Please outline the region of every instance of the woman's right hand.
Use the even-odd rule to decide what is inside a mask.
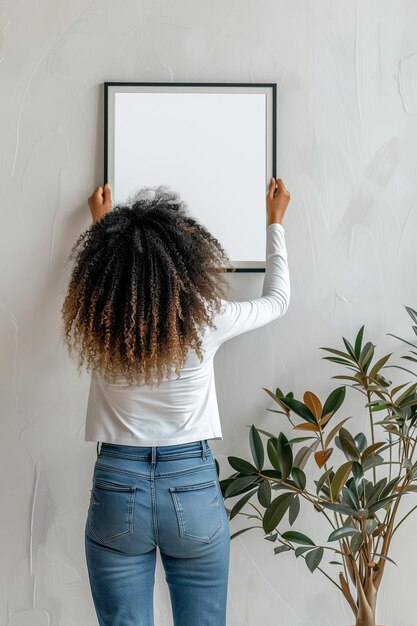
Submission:
[[[271,177],[270,183],[266,199],[266,205],[268,216],[268,224],[275,223],[281,223],[290,200],[290,192],[286,189],[282,179]]]
[[[104,188],[100,186],[96,188],[96,189],[88,199],[88,202],[90,209],[92,217],[93,223],[94,224],[112,209],[112,198],[110,186],[107,182]]]

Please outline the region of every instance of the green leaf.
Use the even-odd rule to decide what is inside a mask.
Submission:
[[[325,472],[319,479],[319,480],[314,482],[316,482],[316,491],[317,495],[319,494],[322,489],[323,485],[326,483],[327,479],[331,477],[331,475],[333,472],[333,466]]]
[[[266,477],[259,486],[257,495],[259,503],[266,508],[271,504],[271,488],[269,480]]]
[[[361,350],[363,334],[364,330],[364,324],[360,329],[356,337],[354,350],[356,359],[359,360]]]
[[[310,446],[303,446],[297,453],[294,459],[293,465],[301,469],[303,469],[312,453],[315,451],[319,443],[318,439]]]
[[[350,542],[350,546],[353,553],[354,553],[358,552],[361,547],[363,543],[363,534],[360,532],[356,532],[351,538]]]
[[[404,494],[402,493],[398,493],[384,498],[380,500],[368,508],[369,514],[373,513],[386,506],[391,503],[391,501],[400,496]]]
[[[267,442],[267,454],[271,464],[275,469],[280,471],[281,470],[277,451],[276,444],[277,438],[273,439],[269,439]]]
[[[378,525],[378,521],[375,519],[368,519],[367,521],[366,519],[365,525],[367,534],[372,535],[372,534],[377,527]]]
[[[283,396],[279,396],[268,389],[266,388],[262,388],[283,410],[283,412],[279,411],[276,412],[281,413],[286,416],[287,416],[288,410],[286,406],[281,402],[281,397]]]
[[[306,476],[304,472],[300,468],[296,467],[295,466],[292,470],[292,477],[295,483],[299,489],[303,491],[305,489],[306,485]]]
[[[353,347],[350,343],[346,338],[342,336],[342,339],[349,353],[353,360],[355,360],[355,353]]]
[[[235,532],[230,537],[230,539],[232,539],[236,537],[246,531],[255,528],[259,528],[259,526],[251,526],[253,527],[248,527]]]
[[[284,516],[289,507],[294,496],[294,493],[284,493],[279,496],[272,501],[270,506],[266,510],[264,514],[263,521],[263,528],[266,533],[271,532],[275,529]]]
[[[339,440],[340,446],[342,450],[349,459],[354,460],[360,460],[360,454],[357,448],[354,440],[351,434],[346,429],[342,427],[339,432]]]
[[[337,355],[343,359],[347,359],[347,363],[351,364],[352,359],[350,355],[347,353],[337,349],[326,347],[321,347],[319,348],[329,352]],[[330,357],[322,357],[325,358],[332,358]]]
[[[346,483],[346,486],[353,492],[356,497],[361,497],[366,488],[366,493],[370,493],[369,492],[373,484],[364,477],[364,470],[361,464],[356,461],[352,461],[352,475]]]
[[[340,358],[334,357],[326,356],[322,359],[328,360],[335,363],[347,366],[348,367],[352,367],[351,361]]]
[[[335,413],[344,401],[346,390],[346,386],[342,386],[333,390],[328,397],[325,402],[323,408],[322,414],[326,415],[331,412]]]
[[[258,476],[245,476],[240,478],[236,478],[233,482],[230,483],[226,489],[224,496],[226,498],[236,495],[241,492],[247,491],[250,485],[258,479]]]
[[[340,429],[346,421],[350,419],[351,415],[350,417],[344,419],[335,426],[330,432],[327,436],[325,442],[324,447],[327,449],[329,445],[335,436],[336,436]]]
[[[378,454],[374,457],[369,457],[362,463],[364,471],[365,472],[369,470],[373,468],[371,467],[376,467],[384,463],[384,458],[380,455]]]
[[[293,464],[293,460],[292,449],[288,442],[288,440],[285,435],[281,432],[278,437],[276,446],[278,458],[283,479],[288,478],[291,473],[292,468]]]
[[[252,424],[250,431],[250,447],[254,461],[258,470],[262,470],[264,462],[264,450],[262,441],[260,436],[255,426]]]
[[[367,441],[366,437],[364,433],[358,433],[355,437],[354,439],[356,446],[360,453],[362,453],[365,449],[367,445]]]
[[[381,494],[387,483],[388,478],[381,478],[372,488],[370,492],[367,495],[367,499],[366,499],[368,506],[370,506],[376,502],[381,495]]]
[[[375,552],[374,557],[377,557],[383,560],[389,561],[390,562],[397,566],[398,566],[397,563],[387,556],[384,556],[380,554],[376,553]]]
[[[358,519],[361,517],[360,513],[354,509],[345,505],[332,502],[320,501],[320,505],[331,510],[338,512],[345,515],[351,516]]]
[[[357,529],[352,527],[343,527],[335,530],[329,535],[328,540],[329,542],[339,540],[342,538],[355,534],[357,531]]]
[[[306,563],[310,571],[313,572],[319,565],[322,559],[324,554],[324,549],[321,547],[316,548],[316,549],[309,551],[305,558]]]
[[[299,514],[300,510],[300,499],[298,495],[295,495],[290,505],[289,510],[289,521],[291,527],[295,522]]]
[[[363,491],[364,471],[362,465],[357,461],[352,462],[353,485],[348,486],[354,491],[361,497]]]
[[[334,501],[338,496],[340,491],[347,480],[351,472],[352,468],[352,461],[348,461],[338,468],[333,478],[331,485],[331,496]]]
[[[374,351],[375,345],[370,342],[367,342],[362,349],[359,359],[359,362],[362,367],[363,371],[366,373],[370,363],[372,360],[374,353]]]
[[[399,405],[410,398],[414,392],[417,386],[417,383],[414,383],[404,391],[396,400],[396,405]]]
[[[330,500],[331,496],[330,497],[330,492],[329,488],[327,484],[324,484],[321,489],[321,493],[323,497],[329,500]],[[319,508],[315,510],[320,510]],[[334,474],[333,472],[332,477]]]
[[[288,546],[286,545],[282,545],[274,548],[274,553],[277,554],[290,551],[292,549]]]
[[[264,469],[262,472],[262,474],[272,479],[281,479],[281,472],[276,470],[272,470]]]
[[[313,436],[306,436],[304,437],[300,437],[292,438],[288,440],[289,444],[299,443],[308,440],[314,440],[317,438]]]
[[[312,549],[312,547],[310,546],[299,546],[301,547],[297,547],[294,551],[294,553],[296,557],[297,558],[306,552]]]
[[[282,538],[293,543],[315,546],[314,542],[308,537],[305,535],[299,532],[295,531],[288,531],[281,534]]]
[[[384,488],[381,493],[380,496],[382,499],[388,496],[397,486],[401,479],[401,476],[397,476],[388,483]]]
[[[357,510],[360,508],[360,504],[356,493],[345,485],[342,489],[341,496],[342,494],[342,502],[348,506],[353,508],[353,509]]]
[[[367,457],[369,457],[373,454],[380,448],[386,444],[383,442],[378,442],[376,443],[371,445],[365,449],[362,453],[362,462],[364,462],[365,461]]]
[[[377,362],[372,368],[369,374],[370,377],[375,378],[375,377],[378,372],[385,364],[388,360],[392,354],[393,353],[389,353],[377,361]]]
[[[314,415],[306,405],[300,401],[293,398],[286,397],[281,399],[283,403],[284,403],[293,411],[303,419],[308,422],[317,425],[317,421]]]
[[[405,308],[407,312],[415,323],[417,323],[417,311],[408,306],[404,305]]]
[[[235,517],[240,511],[243,507],[251,498],[256,492],[256,489],[253,489],[247,493],[239,500],[235,503],[230,512],[229,519],[229,521]]]
[[[257,468],[253,465],[245,460],[234,456],[228,456],[228,461],[231,466],[239,472],[243,474],[249,474],[247,475],[257,474],[258,472]]]
[[[275,533],[268,535],[265,536],[264,539],[272,542],[276,541],[278,534],[276,531]]]

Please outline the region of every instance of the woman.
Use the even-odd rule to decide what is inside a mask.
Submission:
[[[209,440],[222,439],[212,360],[222,342],[271,322],[286,313],[290,297],[288,260],[282,221],[291,197],[281,179],[271,179],[267,193],[266,266],[261,297],[245,301],[226,300],[224,271],[231,265],[219,241],[186,212],[186,207],[176,194],[165,187],[142,189],[125,204],[112,208],[110,186],[100,187],[88,199],[94,224],[79,237],[72,250],[75,263],[62,309],[64,338],[71,354],[74,347],[79,353],[79,369],[85,361],[92,374],[85,427],[85,441],[98,441],[85,534],[86,559],[94,604],[100,626],[153,626],[153,589],[157,546],[160,553],[169,590],[175,626],[225,626],[230,542],[228,521]]]

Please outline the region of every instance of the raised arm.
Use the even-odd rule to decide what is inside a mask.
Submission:
[[[264,279],[261,297],[244,301],[234,301],[222,300],[221,312],[215,318],[216,329],[211,331],[213,341],[216,346],[238,335],[263,326],[284,315],[288,309],[290,298],[290,281],[288,261],[288,256],[285,239],[285,230],[281,222],[290,200],[290,195],[281,179],[271,179],[266,201],[268,216],[268,224],[266,232],[266,263]]]

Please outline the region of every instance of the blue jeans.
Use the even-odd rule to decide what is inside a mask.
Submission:
[[[230,544],[228,517],[221,492],[213,456],[207,440],[167,446],[147,447],[102,443],[94,467],[90,500],[85,528],[85,553],[93,602],[100,626],[154,626],[153,593],[157,545],[159,549],[169,590],[173,616],[175,626],[225,626]]]

